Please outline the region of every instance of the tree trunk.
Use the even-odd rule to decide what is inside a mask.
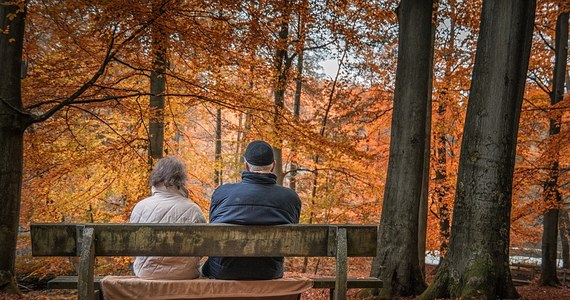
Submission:
[[[403,0],[398,9],[399,25],[399,43],[391,134],[389,162],[380,227],[377,255],[374,259],[371,272],[373,276],[380,276],[384,283],[380,293],[380,298],[391,298],[395,296],[417,295],[423,291],[426,285],[418,262],[418,223],[423,172],[418,172],[417,168],[424,165],[424,149],[426,145],[426,120],[427,116],[429,81],[431,69],[431,55],[432,1]]]
[[[427,234],[427,223],[428,213],[429,193],[430,171],[431,137],[432,121],[432,109],[433,71],[430,71],[428,79],[428,98],[426,112],[425,144],[424,151],[424,159],[422,181],[418,225],[418,257],[420,269],[425,279],[425,261]],[[431,30],[430,63],[429,70],[433,69],[434,49],[435,34],[436,30],[435,24],[432,19]]]
[[[561,209],[559,213],[559,232],[561,240],[562,250],[562,259],[563,265],[561,266],[565,269],[570,268],[570,253],[569,236],[568,232],[570,224],[570,221],[568,215],[568,209]]]
[[[215,153],[215,176],[214,181],[217,186],[223,184],[222,173],[222,140],[221,142],[222,136],[222,122],[221,109],[218,108],[216,111],[216,122]]]
[[[550,153],[553,153],[548,162],[549,166],[549,171],[548,178],[544,185],[545,200],[549,209],[545,212],[543,226],[541,276],[539,281],[541,285],[559,285],[560,283],[557,277],[556,270],[558,229],[559,207],[562,203],[562,198],[560,193],[558,184],[559,170],[559,144],[556,140],[560,133],[561,119],[561,114],[556,114],[550,117],[549,144]],[[568,13],[562,13],[557,18],[555,38],[555,56],[553,82],[551,95],[551,108],[562,100],[564,92],[564,83],[566,71],[568,39]]]
[[[165,102],[164,95],[166,88],[166,79],[165,72],[167,67],[166,48],[166,41],[167,37],[158,19],[155,24],[151,27],[151,36],[152,52],[154,56],[153,66],[153,70],[150,77],[150,110],[149,133],[149,165],[151,169],[155,161],[163,157],[164,131],[164,104]],[[164,13],[162,6],[158,7],[157,1],[153,1],[153,12],[158,15]]]
[[[301,98],[302,88],[303,68],[304,60],[304,51],[303,51],[305,36],[304,23],[300,14],[298,20],[298,25],[299,31],[298,36],[300,45],[298,46],[297,55],[297,76],[295,80],[296,85],[295,90],[293,114],[297,122],[299,121],[300,113]],[[296,191],[297,175],[297,162],[294,154],[293,159],[291,163],[290,182],[289,186],[292,190]],[[293,154],[296,152],[296,148],[293,144],[292,150]]]
[[[19,293],[15,278],[15,269],[16,249],[19,225],[23,163],[23,133],[28,124],[28,115],[23,112],[20,81],[25,21],[25,6],[21,3],[23,11],[19,11],[18,2],[11,2],[2,0],[0,4],[0,28],[9,30],[5,33],[0,33],[0,154],[0,203],[0,246],[0,291],[11,293]]]
[[[439,251],[440,259],[439,266],[442,261],[441,257],[445,255],[448,245],[450,225],[449,206],[448,208],[447,197],[450,189],[448,185],[447,170],[447,142],[446,133],[445,114],[448,104],[452,97],[449,93],[450,87],[445,85],[441,92],[437,110],[438,120],[439,124],[437,124],[438,131],[436,134],[436,152],[435,175],[435,196],[438,209],[439,221],[439,232],[441,243]],[[455,20],[451,18],[449,26],[449,43],[445,50],[445,54],[448,58],[445,63],[444,82],[451,78],[453,71],[453,62],[452,58],[455,50],[456,28]],[[451,10],[455,10],[457,5],[455,0],[450,0],[448,4]]]
[[[444,202],[449,190],[447,183],[447,159],[446,142],[447,142],[444,131],[437,133],[437,157],[435,171],[435,196],[439,205],[439,226],[441,243],[440,248],[440,266],[442,261],[441,259],[446,253],[448,246],[450,223],[448,204]],[[446,109],[445,104],[440,103],[438,107],[438,115],[442,119]]]
[[[273,146],[274,154],[276,163],[274,172],[277,176],[277,184],[283,185],[284,177],[282,151],[282,138],[280,138],[281,117],[280,116],[281,112],[284,108],[285,92],[287,85],[289,68],[290,70],[291,60],[288,55],[289,24],[290,10],[289,1],[286,0],[282,2],[281,14],[278,37],[276,48],[274,63],[275,63],[275,80],[273,89],[274,91],[274,115],[275,133],[278,141]]]
[[[510,217],[512,193],[512,182],[515,158],[518,127],[530,50],[536,2],[532,0],[517,0],[501,1],[483,0],[480,31],[465,124],[461,150],[449,249],[430,287],[421,295],[419,299],[432,299],[444,297],[467,299],[512,299],[519,297],[512,282],[509,266]]]

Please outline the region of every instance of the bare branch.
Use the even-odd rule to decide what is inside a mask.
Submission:
[[[543,35],[542,33],[537,26],[534,27],[537,29],[536,32],[540,38],[541,38],[545,45],[553,51],[555,51],[555,49],[546,39]]]
[[[41,122],[46,120],[52,116],[58,111],[64,107],[71,104],[73,102],[95,83],[98,79],[104,72],[112,56],[116,54],[116,52],[111,52],[114,45],[114,35],[106,52],[105,58],[103,62],[95,74],[91,78],[90,80],[85,83],[74,93],[69,97],[63,101],[53,107],[45,113],[41,115],[33,117],[33,123]]]
[[[529,79],[536,83],[538,87],[542,90],[548,95],[550,96],[552,92],[548,89],[548,87],[539,80],[537,76],[529,76],[528,79]]]
[[[75,92],[71,96],[60,102],[43,114],[32,118],[31,119],[30,123],[38,123],[46,120],[64,107],[72,104],[86,91],[95,84],[98,79],[103,75],[108,65],[122,48],[132,40],[139,36],[142,32],[156,21],[164,13],[162,13],[153,18],[149,19],[146,23],[135,31],[127,38],[120,43],[114,50],[117,27],[115,27],[112,37],[106,52],[105,57],[101,65],[95,74]],[[170,1],[164,1],[161,6],[161,8],[165,6]]]
[[[114,133],[122,139],[136,154],[142,161],[146,161],[125,137],[115,130],[111,125],[101,118],[98,115],[91,111],[76,105],[70,104],[69,107],[77,109],[87,113],[91,115],[99,121],[105,125]]]

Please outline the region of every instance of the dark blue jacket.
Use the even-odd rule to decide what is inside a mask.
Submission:
[[[209,219],[210,223],[224,223],[244,225],[271,225],[299,223],[299,219],[301,207],[301,202],[297,194],[292,190],[276,184],[276,178],[275,174],[265,173],[242,172],[242,183],[226,184],[221,186],[213,193],[210,208]],[[224,279],[274,279],[283,277],[283,257],[249,258],[223,257],[209,257],[202,269],[203,274],[211,278]]]

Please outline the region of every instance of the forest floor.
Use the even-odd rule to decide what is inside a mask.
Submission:
[[[29,277],[25,280],[19,283],[23,294],[22,296],[4,294],[0,292],[0,300],[68,300],[77,299],[77,293],[73,290],[50,290],[45,288],[46,280],[38,280]],[[306,277],[331,276],[334,272],[334,260],[324,258],[318,259],[309,259],[307,263],[306,271],[302,273],[304,262],[303,258],[294,258],[286,260],[286,269],[291,270],[295,270],[295,272],[286,272],[285,277],[297,277],[301,276]],[[540,287],[534,282],[529,285],[516,287],[523,300],[570,300],[570,288],[566,287]],[[362,258],[356,258],[354,259],[349,259],[349,276],[354,277],[368,277],[371,263],[370,259]],[[302,294],[301,300],[325,300],[329,299],[329,291],[324,289],[312,289]],[[352,299],[371,300],[376,298],[370,296],[364,296],[365,292],[358,289],[349,289],[348,299]],[[429,265],[425,268],[428,274],[427,278],[428,284],[432,276],[433,267]],[[408,298],[394,298],[400,300],[415,299],[412,297]]]

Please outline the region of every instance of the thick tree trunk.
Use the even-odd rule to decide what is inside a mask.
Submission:
[[[518,127],[530,50],[536,2],[532,0],[516,0],[502,1],[484,0],[478,44],[461,150],[449,249],[430,287],[421,295],[420,299],[433,299],[443,297],[467,299],[511,299],[519,297],[512,282],[509,266],[510,217],[512,192],[512,181],[515,158]]]
[[[561,116],[557,114],[550,117],[550,126],[549,135],[550,139],[549,148],[552,155],[549,160],[549,171],[548,178],[544,185],[545,200],[550,208],[545,212],[543,226],[541,276],[539,281],[541,285],[556,285],[560,284],[556,272],[557,248],[559,207],[562,203],[562,198],[558,187],[559,167],[559,147],[556,139],[560,132],[561,120]],[[553,80],[553,86],[551,94],[551,106],[555,105],[562,100],[564,92],[564,83],[566,71],[568,39],[568,13],[562,13],[557,18],[555,38],[555,56]]]
[[[19,225],[23,163],[23,133],[28,124],[28,115],[22,112],[21,84],[20,80],[25,21],[25,7],[23,1],[21,4],[24,11],[19,11],[18,2],[12,2],[1,0],[0,5],[0,28],[9,30],[5,33],[0,33],[0,181],[0,223],[0,291],[12,293],[19,293],[15,278],[15,270],[16,248]],[[16,15],[12,19],[10,15]]]
[[[426,145],[426,119],[427,115],[429,82],[431,67],[431,55],[432,1],[410,0],[403,0],[398,9],[399,25],[399,43],[391,134],[389,162],[380,227],[377,255],[374,260],[371,272],[373,276],[380,276],[384,283],[380,293],[380,298],[390,298],[394,296],[402,296],[417,295],[425,289],[425,281],[418,262],[418,222],[423,172],[418,172],[418,166],[424,166],[424,149]]]
[[[420,202],[418,220],[418,261],[421,272],[425,279],[425,264],[427,233],[427,225],[428,209],[429,195],[430,153],[430,140],[431,126],[431,106],[430,104],[427,112],[428,114],[426,123],[426,145],[424,151],[424,163],[423,167]],[[431,100],[427,102],[431,104]]]
[[[430,71],[428,79],[428,98],[426,110],[425,146],[424,149],[424,161],[422,179],[418,225],[418,257],[420,269],[425,279],[425,261],[427,234],[427,224],[428,212],[429,194],[430,172],[431,141],[432,119],[432,101],[433,79],[433,71]],[[429,70],[433,69],[434,49],[435,34],[436,30],[435,24],[432,18],[431,30],[430,63]]]
[[[153,66],[153,70],[150,77],[150,110],[149,133],[149,164],[151,169],[155,161],[163,157],[164,131],[164,102],[165,104],[164,94],[166,90],[166,79],[165,72],[167,67],[166,48],[166,41],[167,37],[160,24],[160,20],[157,20],[155,24],[151,27],[152,51],[154,57]],[[153,12],[158,15],[164,13],[162,6],[159,6],[158,1],[153,1]]]
[[[566,269],[570,268],[570,253],[569,236],[568,232],[570,224],[570,222],[567,209],[561,209],[559,213],[559,232],[561,240],[562,252],[562,264],[563,262],[562,268]]]

